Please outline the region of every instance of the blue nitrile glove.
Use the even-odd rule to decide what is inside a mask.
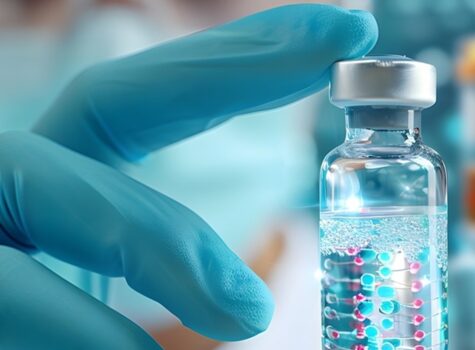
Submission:
[[[326,86],[329,67],[334,61],[366,54],[376,42],[377,26],[372,16],[365,12],[349,12],[336,7],[309,4],[282,7],[264,12],[215,28],[172,41],[139,54],[92,67],[73,81],[56,103],[34,128],[36,135],[25,132],[9,132],[0,135],[0,242],[11,247],[0,247],[0,349],[159,349],[158,345],[138,326],[63,280],[25,254],[39,249],[67,262],[109,276],[124,276],[132,288],[164,305],[187,326],[200,333],[219,340],[239,340],[253,336],[266,329],[271,319],[273,308],[272,298],[264,283],[234,254],[228,249],[213,229],[189,209],[114,169],[160,148],[207,129],[240,114],[277,107],[298,100]]]

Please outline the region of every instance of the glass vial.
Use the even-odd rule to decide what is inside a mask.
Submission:
[[[323,349],[381,350],[404,349],[448,349],[447,280],[447,189],[446,172],[442,159],[434,150],[423,144],[421,134],[421,110],[435,104],[436,74],[434,66],[397,56],[381,56],[339,62],[334,65],[331,76],[330,97],[333,104],[346,110],[346,138],[343,144],[331,151],[324,160],[320,175],[320,242],[322,329]]]

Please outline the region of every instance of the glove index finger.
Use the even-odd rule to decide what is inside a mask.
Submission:
[[[259,13],[204,31],[171,41],[135,55],[101,64],[90,69],[73,82],[56,104],[36,126],[34,130],[77,151],[110,164],[116,164],[123,160],[133,161],[152,151],[208,129],[236,115],[278,107],[300,99],[326,86],[328,82],[328,69],[334,61],[365,55],[371,50],[377,40],[377,25],[371,14],[361,11],[348,11],[334,6],[310,4],[284,6]]]
[[[194,212],[170,198],[105,165],[66,149],[40,136],[22,132],[0,133],[0,195],[0,242],[5,242],[4,237],[13,237],[5,243],[21,249],[36,248],[69,263],[109,276],[124,277],[132,288],[163,305],[186,325],[194,330],[217,340],[239,340],[251,337],[265,330],[270,322],[273,314],[273,301],[267,286],[225,244],[208,224]]]

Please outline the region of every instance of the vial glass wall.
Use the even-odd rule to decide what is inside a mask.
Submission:
[[[436,152],[421,142],[421,109],[393,106],[373,106],[346,108],[346,141],[327,155],[322,166],[320,181],[320,259],[322,274],[322,328],[324,349],[388,350],[395,349],[448,349],[447,302],[447,205],[446,172],[443,162]]]

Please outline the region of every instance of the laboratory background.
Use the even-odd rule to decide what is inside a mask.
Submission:
[[[205,218],[221,237],[270,287],[277,306],[269,330],[251,339],[237,342],[217,342],[191,331],[156,302],[132,290],[123,278],[110,278],[69,265],[43,253],[36,253],[34,257],[53,271],[138,324],[166,349],[225,350],[321,349],[320,318],[321,311],[318,302],[318,174],[323,157],[344,139],[344,112],[330,104],[326,90],[287,106],[258,113],[254,116],[234,119],[206,132],[181,141],[152,154],[125,170],[129,176],[181,202]],[[0,0],[0,131],[31,129],[73,77],[88,67],[103,61],[132,54],[175,38],[270,8],[295,2],[277,0]],[[379,0],[343,1],[320,2],[371,11],[379,25],[379,39],[371,54],[400,54],[434,65],[437,70],[437,103],[423,114],[424,141],[440,153],[447,166],[449,187],[449,210],[450,348],[456,350],[475,350],[475,0]]]

